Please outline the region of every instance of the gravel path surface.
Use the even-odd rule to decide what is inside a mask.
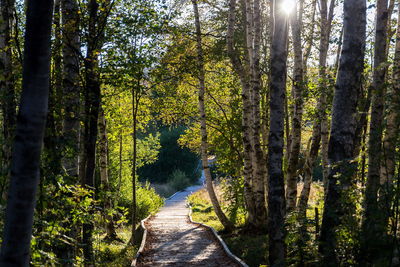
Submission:
[[[196,224],[190,223],[188,215],[189,211],[186,201],[186,197],[192,193],[202,188],[204,186],[194,186],[188,188],[184,191],[178,193],[168,200],[163,208],[154,216],[146,222],[146,226],[148,233],[145,248],[138,260],[137,266],[173,266],[177,267],[192,266],[206,266],[210,267],[219,266],[240,266],[228,257],[222,247],[208,228]]]

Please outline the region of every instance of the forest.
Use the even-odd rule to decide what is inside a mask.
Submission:
[[[400,0],[54,0],[0,0],[0,266],[132,266],[143,242],[161,241],[154,235],[146,239],[141,221],[156,216],[176,193],[195,188],[183,201],[195,221],[214,227],[232,252],[245,262],[244,266],[370,266],[383,267],[400,266]],[[233,264],[210,265],[192,262],[156,264],[154,258],[152,263],[139,263],[135,266],[238,266]],[[176,251],[168,255],[173,259]]]

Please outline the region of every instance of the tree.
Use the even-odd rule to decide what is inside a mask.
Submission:
[[[74,177],[78,177],[79,163],[80,126],[80,95],[81,91],[80,80],[80,48],[81,46],[79,32],[79,25],[80,21],[79,14],[79,8],[76,0],[61,0],[62,14],[62,43],[63,65],[62,76],[63,105],[65,112],[63,127],[63,134],[65,142],[65,148],[63,160],[63,166],[67,174]]]
[[[0,86],[2,93],[2,101],[1,105],[3,114],[3,128],[4,142],[2,150],[3,162],[1,176],[2,174],[4,184],[8,183],[8,179],[10,170],[11,156],[11,149],[16,120],[15,86],[14,71],[12,55],[13,48],[12,43],[13,11],[15,3],[14,0],[5,0],[0,3],[0,19],[2,23],[0,25],[0,69],[1,75],[0,82]],[[4,185],[2,189],[4,191]],[[5,192],[0,192],[2,194]]]
[[[280,8],[283,1],[275,1],[273,11],[275,19],[273,27],[273,31],[271,53],[270,110],[270,123],[268,159],[269,186],[268,189],[268,225],[269,247],[269,262],[271,266],[284,266],[286,254],[285,235],[285,229],[284,225],[285,217],[285,199],[284,180],[282,166],[284,139],[284,107],[286,82],[287,62],[288,19]]]
[[[301,34],[303,11],[303,5],[302,3],[298,9],[296,4],[294,9],[296,10],[291,15],[291,24],[293,40],[294,59],[293,76],[293,88],[294,110],[292,120],[290,147],[289,153],[287,173],[286,182],[287,180],[286,197],[287,210],[290,211],[296,207],[297,199],[297,170],[299,158],[301,141],[303,106],[303,93],[305,85],[304,76],[302,42]]]
[[[385,84],[387,67],[385,66],[387,58],[386,47],[387,47],[388,7],[388,0],[377,0],[377,9],[374,52],[374,63],[373,78],[371,86],[372,99],[371,108],[370,134],[368,148],[368,172],[365,196],[365,213],[362,227],[363,233],[361,252],[366,264],[376,261],[379,250],[385,241],[385,226],[384,217],[378,205],[378,192],[380,185],[383,128],[384,110],[384,104]]]
[[[38,1],[28,1],[25,40],[23,75],[23,86],[16,130],[11,171],[11,177],[4,230],[4,236],[0,256],[0,266],[29,266],[29,253],[36,194],[39,178],[40,155],[42,146],[46,121],[49,89],[50,61],[50,44],[53,4],[53,0],[40,0]]]
[[[205,106],[205,76],[204,59],[202,43],[202,35],[197,0],[192,0],[192,2],[195,18],[196,37],[197,47],[197,76],[199,84],[198,87],[198,101],[200,120],[201,126],[200,131],[201,129],[201,158],[203,171],[206,179],[206,184],[208,193],[212,203],[214,209],[219,219],[227,231],[231,231],[234,226],[228,219],[223,212],[221,208],[213,187],[212,178],[210,168],[208,162],[208,156],[207,152],[208,148],[207,133],[206,119]]]
[[[343,45],[335,89],[329,145],[328,156],[330,167],[328,178],[328,188],[325,200],[319,245],[319,250],[323,258],[322,262],[328,266],[337,266],[338,262],[335,250],[336,246],[336,230],[341,224],[343,216],[347,215],[344,202],[346,197],[345,192],[353,183],[351,180],[356,169],[356,165],[353,154],[356,125],[355,117],[356,113],[358,92],[361,85],[361,77],[363,70],[364,55],[366,32],[366,1],[362,0],[346,0],[344,3],[344,28]]]
[[[104,194],[103,199],[103,206],[105,211],[106,231],[106,235],[105,239],[108,241],[112,241],[118,238],[116,233],[112,215],[110,215],[112,207],[112,199],[110,196],[109,169],[109,162],[108,158],[109,152],[108,144],[107,127],[107,122],[105,117],[104,110],[101,108],[99,116],[98,129],[99,127],[99,139],[98,143],[99,149],[99,164],[101,184],[102,193]]]
[[[235,44],[236,0],[230,0],[229,5],[227,39],[227,48],[229,57],[234,70],[240,79],[242,90],[242,132],[243,154],[244,197],[246,206],[248,213],[248,223],[250,228],[263,228],[266,215],[264,189],[264,182],[266,174],[263,152],[261,149],[260,136],[260,113],[259,106],[261,83],[261,77],[259,68],[260,30],[260,26],[261,14],[259,14],[259,1],[254,1],[254,9],[251,1],[245,1],[245,42],[247,50],[244,54],[248,56],[242,60],[240,56],[242,52],[237,50]]]
[[[320,10],[321,16],[320,25],[319,64],[319,82],[320,96],[317,105],[317,117],[313,123],[313,127],[310,148],[306,157],[304,168],[304,185],[300,196],[298,205],[299,215],[301,219],[306,218],[307,205],[311,188],[312,178],[312,174],[318,154],[322,136],[322,132],[327,132],[326,112],[327,82],[327,68],[326,64],[332,25],[333,15],[334,17],[335,0],[330,0],[329,11],[328,9],[327,0],[321,0],[320,3],[321,8]],[[325,157],[325,151],[322,152],[322,157]],[[328,139],[326,133],[325,139]]]
[[[90,0],[88,4],[89,19],[88,23],[87,46],[87,53],[85,59],[85,102],[84,143],[84,172],[82,175],[83,181],[81,183],[89,189],[94,189],[94,176],[96,164],[96,145],[98,134],[98,119],[99,115],[101,94],[100,89],[101,86],[98,55],[103,45],[104,39],[104,28],[107,22],[108,15],[112,7],[112,3],[104,3],[100,6],[97,0]],[[89,221],[83,224],[83,229],[82,238],[85,263],[87,265],[93,264],[94,259],[92,243],[93,222]]]

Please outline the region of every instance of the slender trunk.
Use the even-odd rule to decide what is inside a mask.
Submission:
[[[137,132],[138,116],[138,112],[140,101],[140,96],[138,91],[140,86],[140,78],[137,83],[137,88],[132,87],[132,127],[133,131],[132,136],[133,145],[132,147],[133,151],[132,162],[132,168],[131,172],[132,180],[132,228],[131,239],[130,241],[133,246],[135,241],[135,236],[137,217],[137,211],[136,188],[136,179],[137,157]]]
[[[99,132],[99,143],[98,141],[99,149],[99,164],[101,184],[102,194],[104,194],[103,201],[104,210],[105,214],[104,216],[106,221],[106,235],[105,240],[111,241],[117,238],[114,225],[113,216],[109,214],[112,208],[112,200],[110,196],[111,192],[109,182],[108,159],[108,148],[107,125],[103,108],[100,111],[98,124]]]
[[[310,32],[307,38],[306,39],[306,46],[304,51],[303,64],[303,68],[304,78],[306,82],[308,80],[307,76],[308,70],[308,61],[311,55],[312,49],[314,45],[315,37],[315,29],[317,24],[315,20],[317,7],[317,1],[319,0],[313,0],[312,5],[312,11],[310,27],[311,27]]]
[[[321,29],[319,63],[319,82],[318,86],[320,90],[321,95],[320,100],[321,105],[318,111],[320,124],[321,144],[321,161],[322,163],[323,175],[324,195],[326,196],[328,185],[328,178],[329,168],[328,157],[329,135],[329,127],[328,116],[326,110],[327,99],[329,83],[328,84],[327,68],[326,64],[327,60],[327,56],[329,47],[329,39],[331,34],[332,22],[334,14],[335,0],[331,0],[330,5],[328,10],[327,0],[321,0]]]
[[[207,190],[213,206],[215,212],[218,218],[223,225],[226,230],[230,231],[235,227],[228,219],[223,212],[221,208],[213,187],[212,179],[210,169],[208,163],[208,158],[207,154],[208,146],[207,136],[206,119],[205,103],[204,99],[205,91],[205,76],[204,57],[202,43],[202,37],[200,21],[197,0],[192,0],[193,7],[194,11],[196,32],[197,50],[197,67],[199,86],[198,85],[199,91],[198,96],[199,104],[199,108],[201,128],[201,155],[202,165],[206,180],[206,184]]]
[[[386,130],[385,136],[383,142],[383,151],[384,155],[381,170],[381,183],[384,187],[384,188],[392,184],[394,178],[396,166],[395,150],[399,134],[398,126],[400,122],[400,115],[399,111],[400,105],[400,10],[398,13],[398,23],[396,37],[396,41],[395,56],[393,70],[393,86],[391,87],[391,91],[389,91],[389,97],[387,121]]]
[[[289,212],[295,209],[297,201],[297,169],[299,160],[301,141],[302,120],[303,110],[303,92],[304,84],[303,61],[301,30],[301,21],[299,20],[302,16],[303,10],[300,9],[297,13],[297,7],[295,7],[296,12],[291,15],[291,24],[293,40],[294,56],[293,81],[293,90],[292,88],[294,103],[294,110],[292,120],[290,150],[288,161],[287,175],[286,179],[287,183],[286,192],[286,199],[287,211]]]
[[[63,133],[65,144],[64,150],[63,167],[68,175],[77,178],[79,171],[79,166],[80,120],[80,97],[81,87],[79,83],[80,77],[79,78],[80,64],[79,54],[80,48],[79,25],[79,12],[76,0],[61,0],[63,14],[62,19],[63,30],[62,38],[63,48],[62,46],[63,58],[63,74],[62,81],[63,87],[63,106],[65,111],[63,125]]]
[[[2,169],[1,175],[3,180],[2,182],[4,185],[8,184],[9,180],[12,149],[11,150],[16,120],[15,85],[12,56],[12,29],[13,13],[15,2],[14,0],[3,0],[0,4],[0,52],[0,82],[1,98],[2,100],[1,105],[3,116],[3,136],[4,140],[2,150],[3,162],[1,167]]]
[[[85,159],[85,173],[83,183],[87,188],[93,190],[95,185],[94,183],[94,179],[96,156],[96,144],[98,133],[98,126],[97,128],[100,104],[100,80],[98,55],[101,45],[99,38],[101,35],[97,26],[99,6],[96,0],[91,0],[89,3],[89,24],[87,48],[87,55],[85,59],[85,76],[86,80],[85,93],[85,135],[84,139]],[[82,237],[85,266],[92,265],[94,261],[93,248],[93,240],[92,233],[94,229],[93,221],[88,221],[83,224],[83,235]]]
[[[269,247],[269,262],[271,266],[284,266],[286,256],[285,233],[284,220],[285,222],[285,200],[284,177],[282,166],[284,139],[284,111],[286,84],[287,60],[288,24],[287,18],[280,10],[280,5],[281,1],[276,1],[274,5],[274,15],[275,19],[274,23],[271,52],[271,70],[270,93],[270,132],[269,136],[268,167],[269,180],[268,205],[268,225]]]
[[[370,130],[368,149],[368,170],[365,195],[365,215],[362,227],[362,233],[361,251],[364,264],[370,264],[379,258],[376,254],[384,244],[386,240],[384,237],[386,236],[385,224],[383,220],[384,217],[378,206],[378,192],[380,185],[380,174],[382,151],[383,121],[384,115],[384,95],[386,90],[385,85],[385,79],[387,68],[385,65],[387,60],[386,50],[387,42],[388,0],[378,0],[377,3],[376,29],[374,53],[374,62],[373,79],[371,87],[372,91]]]
[[[327,140],[326,117],[326,93],[327,83],[326,66],[327,54],[329,47],[329,40],[331,32],[331,26],[333,18],[335,4],[334,0],[330,1],[329,12],[328,7],[327,0],[320,0],[320,15],[321,13],[320,27],[319,72],[319,85],[320,95],[317,107],[317,117],[313,124],[313,130],[311,140],[310,148],[305,161],[304,168],[304,183],[302,191],[300,195],[298,206],[298,219],[300,224],[301,242],[302,245],[306,244],[307,232],[307,207],[309,199],[312,181],[312,176],[322,137],[325,139],[322,143],[323,165],[326,164],[326,155]],[[326,180],[324,180],[324,188],[327,188]],[[322,167],[327,169],[326,165]],[[317,235],[320,233],[317,230]]]
[[[255,221],[255,226],[260,229],[265,228],[266,214],[266,207],[264,185],[267,172],[265,158],[261,145],[261,122],[260,105],[261,97],[260,93],[261,89],[260,51],[261,33],[261,23],[260,0],[246,0],[245,4],[246,8],[246,40],[248,59],[250,71],[251,100],[252,118],[252,142],[254,154],[253,169],[253,176],[252,185],[255,207],[256,216]]]
[[[230,59],[234,69],[240,78],[242,89],[242,99],[243,103],[242,120],[242,133],[243,153],[244,169],[243,167],[244,185],[244,197],[247,213],[248,211],[248,224],[252,226],[256,225],[256,216],[255,201],[253,197],[252,186],[252,177],[253,173],[252,160],[252,146],[250,140],[250,120],[249,116],[251,109],[249,95],[250,86],[245,69],[241,62],[240,57],[234,47],[234,35],[236,19],[236,0],[230,0],[229,3],[228,28],[227,35],[227,46]]]
[[[338,260],[336,254],[336,233],[338,228],[342,222],[343,216],[348,215],[349,207],[344,207],[343,198],[347,188],[352,184],[352,178],[356,168],[353,155],[354,138],[356,127],[355,117],[357,110],[357,98],[361,83],[361,78],[363,70],[366,32],[366,0],[346,0],[344,3],[344,26],[343,47],[340,60],[332,113],[332,121],[330,133],[328,156],[330,166],[328,180],[328,187],[323,214],[323,218],[319,243],[319,250],[322,255],[322,259],[324,266],[338,266]]]
[[[47,114],[48,100],[51,50],[50,45],[53,5],[53,0],[39,0],[35,1],[28,1],[25,40],[22,92],[17,121],[16,136],[13,148],[13,155],[8,203],[7,204],[2,246],[0,254],[0,266],[29,266],[30,258],[29,254],[36,195],[39,179],[40,154],[42,147]]]
[[[122,162],[123,139],[122,130],[120,130],[119,139],[119,160],[118,177],[118,187],[117,192],[118,200],[119,200],[121,188],[122,180],[122,171],[123,165],[122,167],[123,161]]]

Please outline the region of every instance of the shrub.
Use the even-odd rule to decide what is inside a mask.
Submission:
[[[175,191],[180,191],[190,186],[191,182],[189,178],[186,174],[186,173],[178,169],[178,170],[173,171],[168,180],[171,185],[171,187],[175,189]]]

